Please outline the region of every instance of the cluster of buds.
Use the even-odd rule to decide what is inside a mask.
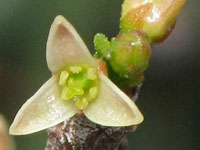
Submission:
[[[151,54],[151,45],[149,40],[146,34],[140,30],[130,30],[132,31],[126,33],[122,33],[113,38],[109,42],[108,39],[102,34],[96,34],[95,39],[94,37],[94,42],[97,52],[97,57],[99,57],[103,56],[103,57],[111,68],[109,71],[111,78],[114,79],[117,84],[126,89],[129,88],[133,87],[139,84],[143,81],[144,77],[143,72],[147,69],[149,62],[149,61]]]
[[[141,83],[144,79],[143,72],[148,68],[149,61],[151,54],[151,45],[157,42],[163,41],[171,32],[175,24],[176,18],[184,4],[185,4],[186,0],[125,0],[122,5],[122,9],[120,23],[120,27],[121,31],[117,36],[109,41],[105,35],[99,33],[95,35],[94,40],[94,44],[97,51],[96,56],[104,59],[107,63],[110,68],[109,71],[109,75],[113,81],[121,87],[127,89],[136,86]]]

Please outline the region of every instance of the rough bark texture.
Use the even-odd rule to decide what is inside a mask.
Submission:
[[[116,127],[114,128],[101,126],[91,122],[83,115],[78,114],[73,117],[67,121],[64,122],[58,125],[48,129],[48,133],[49,139],[48,137],[47,145],[45,150],[128,150],[128,144],[127,140],[125,136],[127,132],[131,131],[135,128],[131,127],[120,127],[122,128]]]
[[[84,115],[85,114],[76,114],[76,115],[62,123],[56,126],[52,127],[47,130],[48,134],[48,138],[45,150],[128,150],[128,144],[126,136],[127,133],[135,130],[137,126],[125,127],[107,127],[99,125],[96,124],[87,119]],[[130,96],[135,98],[138,96],[139,90],[141,86],[139,86],[134,89],[126,93]]]

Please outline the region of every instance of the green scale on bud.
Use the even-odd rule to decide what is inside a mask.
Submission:
[[[63,70],[60,74],[58,85],[62,88],[61,97],[61,99],[66,100],[72,100],[75,102],[75,106],[79,109],[82,110],[86,108],[90,102],[91,102],[96,98],[98,91],[98,79],[97,72],[96,68],[91,67],[87,65],[73,65]]]
[[[96,47],[97,53],[97,57],[102,56],[107,63],[110,68],[109,70],[109,74],[115,82],[121,86],[124,86],[120,84],[124,84],[126,86],[131,87],[135,86],[139,84],[143,81],[144,78],[143,73],[147,68],[149,63],[149,61],[151,54],[151,45],[147,35],[140,30],[133,30],[131,31],[126,33],[122,33],[117,36],[118,37],[112,38],[110,42],[103,34],[97,34],[94,39],[95,49]]]
[[[103,34],[101,33],[97,33],[94,37],[94,46],[96,50],[96,57],[100,57],[102,56],[106,59],[110,59],[111,53],[111,46],[110,42],[107,37]]]

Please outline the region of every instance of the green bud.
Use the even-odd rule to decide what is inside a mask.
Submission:
[[[145,33],[144,33],[139,30],[134,30],[128,33],[120,34],[115,38],[113,38],[111,42],[112,46],[112,51],[110,61],[110,65],[112,68],[120,77],[131,80],[134,78],[136,79],[139,74],[140,74],[147,69],[149,62],[149,61],[151,54],[151,46],[149,41]]]
[[[97,33],[94,37],[94,46],[97,52],[97,55],[103,56],[105,59],[109,59],[110,57],[110,43],[108,39],[105,35],[101,33]]]
[[[163,40],[169,35],[173,28],[177,17],[180,12],[186,1],[187,0],[150,0],[146,1],[142,0],[125,0],[123,4],[122,5],[122,11],[121,15],[120,24],[121,31],[122,33],[132,31],[130,30],[136,29],[140,29],[147,33],[147,34],[150,38],[152,42],[159,42]]]

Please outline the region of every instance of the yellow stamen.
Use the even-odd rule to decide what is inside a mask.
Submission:
[[[96,69],[93,68],[89,68],[87,71],[87,75],[88,79],[93,80],[95,80],[97,77],[96,73],[97,75]]]
[[[92,87],[91,89],[90,87],[89,94],[90,98],[92,99],[96,98],[98,90],[97,91],[97,87]]]
[[[66,100],[68,100],[69,99],[67,95],[68,89],[67,85],[66,87],[65,85],[64,87],[61,94],[61,99]]]
[[[86,98],[80,99],[82,100],[78,99],[75,103],[76,107],[80,109],[81,110],[85,109],[88,105],[88,102]]]
[[[66,71],[62,71],[60,75],[59,84],[61,86],[65,85],[67,81],[68,76],[69,78],[69,73]]]
[[[82,71],[82,67],[80,66],[70,66],[69,70],[73,73],[78,73]]]

